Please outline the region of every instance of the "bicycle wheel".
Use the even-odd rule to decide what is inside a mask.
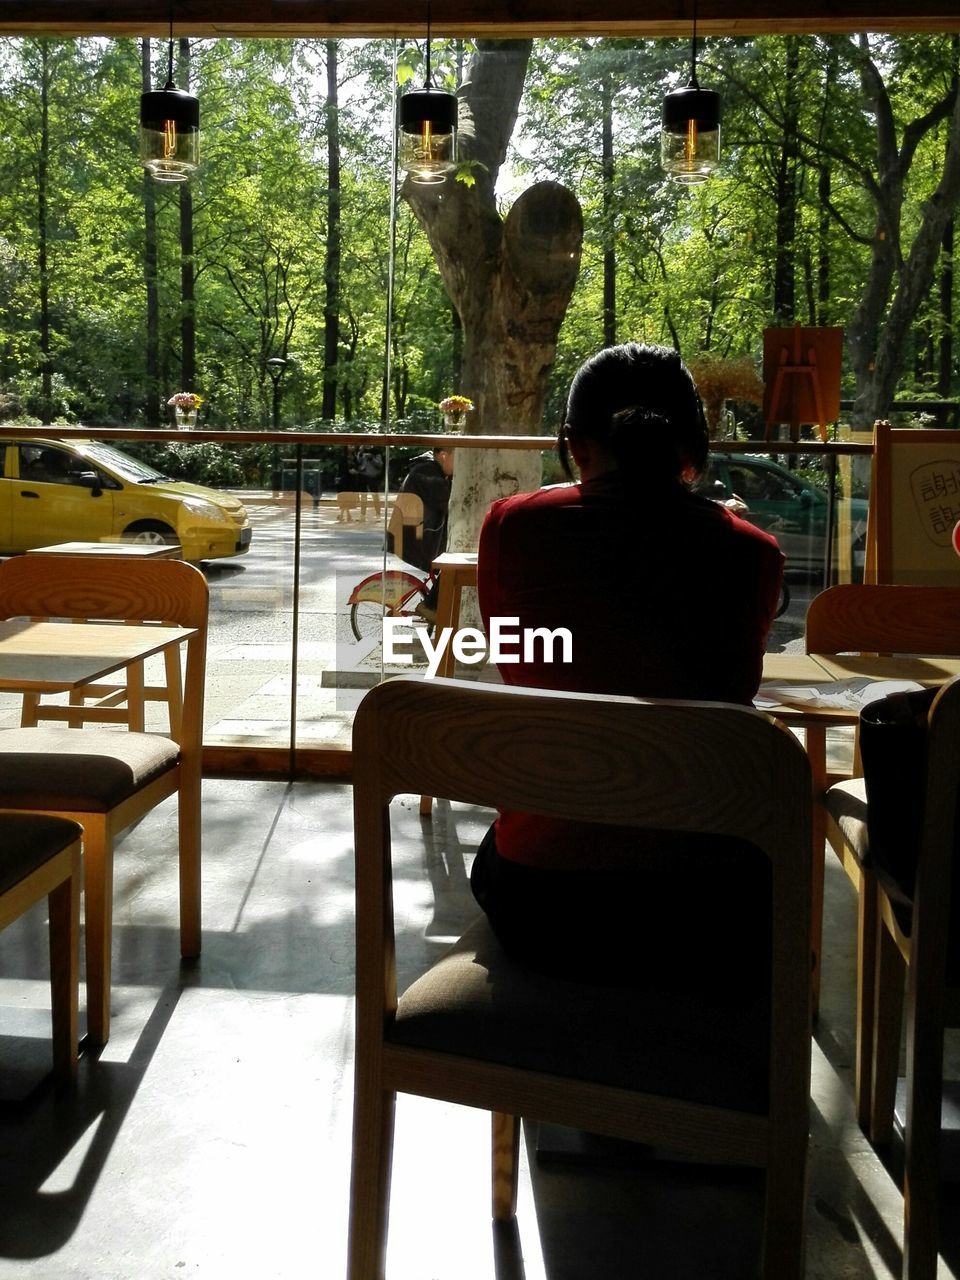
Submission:
[[[391,606],[377,600],[361,600],[354,603],[350,610],[350,618],[351,628],[357,641],[382,638],[382,626],[384,617],[408,617],[412,620],[420,620],[415,608],[425,600],[425,592],[421,589],[412,592],[397,605]]]
[[[786,579],[782,578],[780,599],[775,616],[777,618],[781,617],[789,607],[791,599],[791,594]]]

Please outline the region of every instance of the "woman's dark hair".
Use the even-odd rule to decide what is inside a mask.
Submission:
[[[663,346],[629,343],[601,350],[583,364],[571,383],[564,423],[558,435],[558,454],[567,477],[573,477],[567,446],[569,433],[597,441],[615,457],[620,468],[658,482],[679,481],[683,469],[692,466],[698,473],[705,465],[708,449],[708,432],[702,403],[690,373],[675,350]]]

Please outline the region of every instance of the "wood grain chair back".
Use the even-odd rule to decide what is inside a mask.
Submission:
[[[23,557],[0,563],[0,616],[166,624],[191,629],[180,696],[181,657],[176,646],[166,654],[167,689],[177,691],[176,734],[164,735],[86,726],[77,732],[39,726],[0,730],[0,810],[45,813],[74,819],[83,829],[84,903],[88,1033],[94,1043],[105,1044],[110,1033],[111,1001],[112,910],[114,844],[120,833],[167,797],[177,795],[181,955],[197,957],[201,943],[201,758],[208,602],[207,581],[197,568],[182,561],[150,560],[135,564],[119,559]]]
[[[350,1280],[373,1280],[383,1275],[395,1092],[406,1091],[489,1109],[495,1116],[494,1214],[503,1219],[514,1213],[519,1117],[550,1121],[766,1168],[764,1277],[802,1276],[804,1176],[807,1143],[810,1039],[810,775],[803,749],[784,727],[752,709],[716,704],[656,702],[407,678],[384,683],[367,694],[355,718],[353,745],[357,888],[357,1046],[350,1255]],[[767,1026],[758,1055],[764,1102],[741,1109],[650,1089],[645,1071],[632,1065],[638,1044],[652,1040],[656,1060],[665,1041],[650,1034],[645,993],[535,976],[504,958],[484,921],[400,997],[397,992],[391,880],[389,801],[404,792],[570,819],[740,837],[766,854],[771,867],[773,935],[770,978],[777,997],[754,1027]],[[484,1013],[475,1027],[458,1005],[461,987],[480,982]],[[587,1065],[563,1057],[571,1025],[592,1048]],[[537,1022],[530,1059],[513,1034],[529,1014]],[[709,1094],[713,1077],[679,1037],[699,1085]],[[743,1044],[736,1038],[730,1056],[742,1064]],[[556,1064],[548,1072],[539,1058],[546,1052]],[[467,1052],[464,1037],[480,1046]]]
[[[41,720],[57,720],[79,727],[88,722],[121,723],[143,730],[143,699],[161,701],[167,704],[171,733],[196,739],[201,727],[194,719],[180,727],[183,706],[195,707],[198,694],[202,700],[208,608],[208,587],[202,572],[180,561],[159,560],[126,561],[122,559],[87,557],[69,558],[33,556],[12,558],[0,564],[0,618],[32,617],[121,622],[151,622],[195,628],[198,634],[187,643],[186,681],[190,684],[189,694],[181,688],[179,654],[167,654],[165,682],[161,686],[145,687],[142,668],[128,670],[125,685],[90,685],[84,693],[96,703],[90,707],[77,698],[71,707],[43,706],[38,695],[25,695],[21,725],[34,726]],[[140,699],[139,708],[120,706],[132,696]]]
[[[810,602],[806,622],[806,647],[808,652],[831,654],[854,652],[935,656],[960,655],[960,587],[869,584],[840,584],[820,593]]]

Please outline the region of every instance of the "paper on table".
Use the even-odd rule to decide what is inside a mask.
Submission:
[[[900,680],[872,680],[865,678],[852,678],[847,680],[808,685],[780,684],[772,682],[763,682],[754,701],[754,706],[765,709],[779,705],[813,706],[858,711],[871,702],[893,693],[919,690],[924,687],[917,682]]]

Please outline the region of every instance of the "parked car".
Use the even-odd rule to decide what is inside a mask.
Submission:
[[[712,454],[697,488],[708,497],[726,500],[735,495],[748,505],[743,517],[775,536],[786,558],[786,569],[811,574],[821,571],[824,561],[827,515],[827,493],[771,459],[755,455]],[[849,507],[852,562],[855,576],[863,572],[868,502],[854,497],[836,505],[835,520],[839,522],[841,506]]]
[[[0,440],[0,552],[19,553],[30,548],[73,540],[94,541],[122,536],[140,542],[180,545],[184,560],[198,561],[243,554],[250,548],[251,528],[245,506],[230,495],[202,486],[174,480],[112,446],[94,441],[23,438]]]

